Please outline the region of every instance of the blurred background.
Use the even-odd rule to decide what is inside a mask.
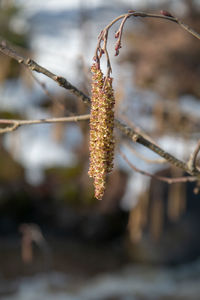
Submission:
[[[109,176],[106,192],[102,201],[95,200],[92,181],[87,175],[89,162],[88,143],[89,130],[88,121],[78,123],[24,126],[13,132],[0,136],[0,299],[36,300],[41,299],[98,300],[199,299],[200,291],[200,242],[199,238],[200,220],[200,197],[196,183],[181,183],[169,185],[134,172],[116,152],[114,170]],[[114,25],[109,34],[109,48],[113,71],[117,116],[131,126],[136,126],[148,134],[167,151],[186,161],[200,138],[200,84],[200,42],[177,25],[163,20],[134,18],[126,22],[119,57],[114,56],[114,34],[120,24]],[[114,18],[130,9],[159,13],[161,9],[169,11],[200,33],[200,2],[196,0],[84,0],[51,0],[47,1],[31,0],[0,0],[0,37],[14,47],[18,53],[31,58],[57,75],[64,76],[73,84],[89,95],[90,91],[90,69],[100,31]],[[34,119],[65,116],[88,113],[88,108],[75,97],[41,74],[31,74],[26,68],[0,53],[0,117],[11,119]],[[139,145],[132,144],[115,130],[117,144],[135,166],[154,174],[171,177],[185,176],[181,171],[171,167],[153,153]]]

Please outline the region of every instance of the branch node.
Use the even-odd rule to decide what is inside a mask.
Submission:
[[[132,139],[135,143],[136,142],[138,141],[138,134],[133,134]]]
[[[32,62],[32,59],[28,58],[27,57],[26,64],[29,66],[31,66]]]
[[[189,169],[191,173],[193,173],[197,171],[198,171],[197,166],[197,157],[199,153],[200,149],[200,140],[199,140],[194,151],[191,154],[189,159],[187,163],[188,169]]]
[[[56,76],[56,80],[60,86],[64,86],[66,83],[66,79],[60,76]]]
[[[37,65],[32,59],[28,58],[26,62],[27,66],[32,70],[34,71],[34,70],[38,72],[40,72],[37,67]]]

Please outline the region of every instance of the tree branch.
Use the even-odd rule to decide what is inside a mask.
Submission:
[[[129,10],[128,13],[124,14],[121,15],[112,20],[101,32],[99,36],[94,58],[94,59],[99,67],[100,65],[100,60],[103,54],[105,53],[107,62],[107,73],[106,78],[110,76],[112,69],[108,52],[107,47],[108,34],[111,27],[117,22],[122,19],[122,21],[114,37],[118,39],[117,40],[115,47],[115,55],[116,57],[119,53],[119,49],[123,46],[121,45],[122,33],[123,29],[126,22],[130,17],[154,18],[157,18],[171,21],[179,25],[185,30],[192,35],[198,39],[200,39],[200,34],[198,33],[187,25],[185,24],[177,18],[171,15],[169,12],[165,11],[161,11],[161,14],[154,14],[142,12],[137,12],[133,10]],[[103,45],[101,46],[102,41]]]
[[[135,171],[143,175],[159,180],[165,182],[169,184],[184,182],[193,182],[199,180],[195,177],[189,176],[180,177],[176,178],[171,178],[157,175],[153,174],[150,173],[142,170],[134,166],[128,159],[124,153],[120,150],[118,150],[120,155],[131,168]]]
[[[4,119],[0,119],[0,124],[8,124],[13,125],[4,128],[0,128],[0,134],[13,131],[20,127],[20,126],[25,125],[39,124],[56,123],[75,122],[87,120],[91,119],[90,118],[90,114],[85,114],[87,115],[74,116],[66,117],[54,118],[50,118],[34,120],[14,120]]]
[[[5,41],[0,42],[0,52],[14,59],[25,66],[29,69],[36,72],[41,73],[54,81],[62,87],[68,90],[72,93],[78,97],[82,99],[83,102],[89,103],[90,101],[89,97],[87,96],[81,91],[74,86],[66,79],[64,77],[58,76],[38,64],[33,60],[29,58],[26,58],[22,56],[17,53],[12,49],[8,47]]]
[[[123,144],[125,144],[135,156],[147,163],[150,164],[162,164],[162,165],[167,163],[166,159],[161,159],[163,158],[157,159],[149,159],[147,158],[143,155],[137,151],[132,147],[131,148],[131,144],[125,141],[123,141]]]
[[[146,139],[140,134],[133,129],[129,127],[125,124],[118,120],[115,120],[115,124],[117,128],[118,128],[128,137],[133,141],[143,145],[159,155],[160,156],[166,159],[166,161],[167,161],[173,165],[183,170],[191,175],[200,175],[200,173],[195,171],[191,172],[188,167],[187,164],[178,159],[169,153],[165,151],[161,148],[152,142]]]
[[[177,18],[168,13],[168,15],[164,14],[168,12],[161,11],[161,14],[155,14],[140,12],[133,11],[133,12],[129,14],[132,15],[136,17],[141,17],[145,18],[146,17],[153,18],[157,18],[167,20],[176,23],[182,27],[185,30],[192,35],[198,39],[200,39],[200,34],[186,24],[185,24]],[[123,14],[123,16],[122,19],[124,16]]]
[[[197,170],[197,157],[200,150],[200,140],[199,140],[197,145],[193,153],[191,153],[189,160],[187,164],[189,169],[193,172],[193,171]]]

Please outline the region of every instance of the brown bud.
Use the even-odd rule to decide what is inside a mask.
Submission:
[[[115,56],[118,56],[119,54],[119,49],[116,50],[115,48]]]
[[[115,55],[116,56],[120,55],[119,54],[119,50],[121,47],[121,45],[120,40],[118,40],[115,46],[115,52],[116,50]]]
[[[169,12],[165,10],[161,10],[160,13],[165,16],[170,17],[172,17],[173,19],[173,17]]]
[[[101,48],[99,52],[99,58],[101,58],[104,53],[104,50]]]

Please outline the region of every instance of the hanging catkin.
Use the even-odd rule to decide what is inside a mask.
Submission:
[[[112,86],[112,78],[110,77],[104,79],[103,74],[97,64],[93,64],[91,70],[93,74],[92,79],[91,116],[90,114],[90,144],[89,148],[90,152],[90,165],[88,175],[94,179],[95,197],[100,200],[102,199],[105,190],[106,176],[113,168],[114,146],[114,138],[113,134],[114,124],[114,94]]]

